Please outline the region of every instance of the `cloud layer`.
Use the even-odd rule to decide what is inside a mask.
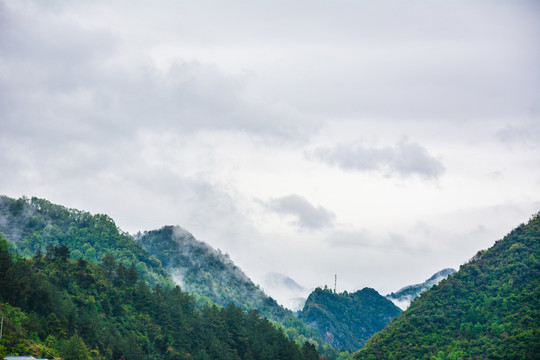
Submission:
[[[393,146],[379,147],[369,147],[360,143],[344,145],[339,145],[333,148],[317,148],[310,157],[341,168],[347,170],[383,172],[386,176],[391,176],[395,175],[405,177],[417,175],[427,179],[435,179],[439,177],[443,174],[445,169],[442,163],[436,158],[429,154],[427,150],[418,144],[409,142],[405,140],[402,140]]]

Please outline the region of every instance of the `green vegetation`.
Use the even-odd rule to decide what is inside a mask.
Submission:
[[[332,347],[322,342],[315,331],[307,327],[303,321],[269,297],[259,288],[225,255],[194,239],[190,234],[178,227],[169,226],[159,230],[139,234],[136,238],[120,230],[108,215],[94,214],[53,204],[43,199],[22,197],[19,200],[0,195],[0,233],[4,233],[8,238],[11,252],[16,252],[27,258],[49,252],[54,248],[64,245],[69,250],[71,260],[84,259],[93,264],[113,260],[127,269],[134,269],[137,275],[151,287],[159,286],[166,289],[174,288],[174,282],[168,270],[174,274],[175,280],[179,280],[184,291],[192,292],[196,307],[215,304],[221,307],[233,304],[245,311],[256,310],[268,319],[273,326],[282,330],[301,347],[307,340],[316,345],[316,349],[331,358],[335,358],[337,353]],[[144,247],[148,248],[152,253],[148,252]]]
[[[228,255],[215,250],[205,243],[197,240],[190,233],[178,226],[166,226],[158,230],[149,231],[136,235],[136,242],[159,260],[177,283],[181,285],[184,290],[208,299],[213,303],[225,306],[232,303],[247,310],[260,308],[267,295],[250,280],[231,260]]]
[[[255,309],[278,326],[282,328],[288,336],[299,344],[303,344],[307,339],[317,344],[317,350],[326,355],[333,358],[337,357],[337,351],[323,341],[316,330],[310,328],[292,312],[279,305],[275,300],[268,296],[245,275],[232,261],[227,255],[215,250],[208,245],[195,239],[190,233],[178,226],[166,226],[161,229],[145,232],[136,236],[136,241],[152,255],[158,259],[172,275],[175,281],[181,284],[182,288],[214,303],[224,306],[231,303],[247,311]]]
[[[66,360],[119,359],[131,360],[140,359],[262,359],[288,359],[311,360],[319,359],[314,346],[306,342],[301,348],[255,311],[245,313],[233,304],[223,308],[215,306],[196,307],[193,297],[185,293],[178,287],[163,287],[158,285],[153,289],[139,279],[134,266],[127,268],[108,253],[98,265],[82,259],[70,260],[70,250],[64,245],[49,247],[45,255],[37,253],[31,260],[10,254],[8,241],[0,236],[0,310],[5,319],[3,334],[0,344],[0,358],[9,355],[23,354],[49,358],[59,356]]]
[[[386,326],[392,319],[400,314],[401,310],[390,301],[373,289],[365,288],[356,292],[336,294],[327,288],[323,289],[318,288],[310,294],[300,315],[301,319],[318,330],[322,337],[335,348],[353,351],[361,348],[372,335]]]
[[[430,359],[434,360],[467,359],[540,359],[540,214],[536,214],[526,226],[522,224],[488,250],[479,252],[455,274],[419,296],[405,312],[384,329],[369,340],[364,348],[354,355],[353,359]]]
[[[93,215],[87,212],[66,208],[43,199],[23,197],[15,200],[5,196],[0,196],[0,230],[15,246],[15,250],[25,257],[30,257],[37,253],[45,253],[50,246],[66,245],[71,251],[71,259],[84,258],[94,263],[99,262],[106,254],[110,254],[126,267],[134,266],[141,277],[151,285],[162,284],[172,284],[170,277],[158,260],[134,242],[132,237],[128,234],[120,231],[112,219],[106,215]]]

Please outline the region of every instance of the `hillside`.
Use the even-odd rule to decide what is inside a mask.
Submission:
[[[233,264],[229,258],[194,238],[186,231],[178,227],[165,227],[159,230],[146,232],[135,238],[129,234],[121,231],[109,216],[101,214],[93,215],[86,212],[57,205],[43,199],[22,197],[19,200],[0,195],[0,233],[4,234],[10,242],[11,249],[26,257],[43,254],[49,251],[52,247],[65,245],[70,251],[70,258],[74,260],[82,258],[96,264],[108,254],[130,271],[134,271],[147,283],[152,287],[159,285],[171,288],[177,279],[183,289],[196,295],[195,299],[198,305],[214,303],[223,306],[233,304],[245,311],[256,310],[271,321],[276,327],[282,327],[286,334],[298,344],[303,344],[307,339],[312,339],[318,343],[318,349],[330,357],[336,351],[321,340],[316,331],[307,327],[303,321],[290,311],[285,309],[251,282],[249,278]],[[142,244],[153,252],[147,251]]]
[[[429,279],[420,284],[416,284],[407,286],[402,288],[396,292],[386,295],[386,297],[394,302],[398,306],[404,310],[409,306],[411,302],[423,292],[429,289],[450,275],[457,271],[454,269],[448,268],[440,271],[431,276]]]
[[[159,259],[165,268],[172,276],[175,282],[185,290],[207,298],[217,304],[225,306],[231,303],[249,310],[258,308],[267,297],[265,293],[254,284],[241,269],[236,266],[227,255],[194,238],[190,233],[178,226],[166,226],[158,230],[147,231],[135,237],[136,241],[140,245],[152,255]]]
[[[222,308],[211,306],[196,307],[193,297],[176,287],[164,288],[159,285],[152,289],[138,278],[134,268],[128,269],[108,255],[97,265],[82,259],[70,260],[70,250],[64,245],[50,247],[45,255],[39,254],[30,259],[25,259],[9,254],[9,243],[0,236],[0,313],[4,320],[3,335],[0,341],[0,357],[20,354],[51,358],[60,356],[67,360],[97,360],[114,359],[137,360],[162,360],[190,359],[197,360],[220,359],[224,360],[261,359],[271,360],[278,359],[317,360],[318,355],[313,345],[306,343],[301,347],[290,340],[267,320],[262,318],[254,311],[247,313],[232,305]]]
[[[333,354],[334,350],[325,345],[318,333],[309,327],[293,313],[279,305],[276,301],[267,295],[247,277],[243,271],[236,266],[228,256],[214,249],[207,244],[196,239],[190,233],[178,226],[166,226],[158,230],[146,231],[136,237],[136,241],[151,254],[161,261],[166,270],[172,274],[174,280],[178,283],[187,291],[207,299],[214,303],[224,306],[231,303],[247,311],[255,309],[270,320],[280,323],[288,335],[299,343],[311,339],[319,343],[319,350],[328,355]]]
[[[50,246],[65,245],[71,250],[71,259],[84,258],[94,263],[98,262],[107,254],[111,254],[126,267],[134,266],[141,277],[151,285],[162,284],[172,284],[172,280],[159,261],[145,250],[134,242],[132,236],[121,231],[109,216],[101,214],[93,215],[88,212],[67,208],[36,197],[15,199],[0,195],[0,231],[12,244],[17,252],[26,257],[30,257],[37,253],[45,253]]]
[[[307,324],[317,329],[324,340],[336,348],[352,351],[359,349],[375,332],[379,331],[402,311],[390,301],[373,289],[367,288],[351,293],[346,292],[337,294],[328,289],[318,288],[310,294],[300,315]]]
[[[461,266],[458,272],[422,294],[411,304],[410,308],[379,333],[372,337],[363,349],[354,355],[354,359],[522,359],[540,359],[540,214],[536,214],[527,224],[519,226],[488,250],[478,252],[469,262]]]

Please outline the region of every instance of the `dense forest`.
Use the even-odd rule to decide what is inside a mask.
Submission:
[[[182,286],[184,290],[208,299],[212,302],[224,306],[231,303],[247,311],[256,309],[264,316],[282,327],[288,336],[301,344],[309,339],[318,343],[318,350],[327,355],[336,356],[335,350],[327,345],[316,330],[309,327],[289,310],[284,308],[273,299],[267,295],[246,276],[244,272],[235,265],[228,256],[195,239],[190,233],[178,226],[166,226],[158,230],[146,231],[136,237],[136,241],[152,255],[159,259],[163,265]]]
[[[307,342],[301,348],[255,311],[245,312],[233,305],[222,307],[213,306],[196,307],[194,298],[177,287],[164,287],[157,285],[153,290],[139,278],[133,265],[128,268],[107,253],[99,264],[94,264],[82,259],[70,260],[70,250],[66,245],[48,246],[46,253],[37,252],[30,260],[9,252],[9,242],[0,236],[0,310],[4,320],[3,336],[0,341],[0,357],[11,355],[30,355],[49,358],[59,356],[66,360],[117,359],[133,360],[138,359],[225,359],[287,359],[316,360],[318,356],[315,346]]]
[[[461,266],[457,273],[420,295],[402,315],[392,321],[385,329],[373,336],[362,350],[355,354],[354,359],[422,359],[443,360],[466,359],[520,359],[527,360],[540,359],[540,214],[536,214],[526,226],[522,224],[488,250],[478,252],[469,262]]]
[[[318,288],[310,294],[300,315],[301,319],[318,330],[323,338],[336,348],[351,351],[359,350],[372,335],[386,326],[392,319],[400,314],[401,310],[390,301],[373,289],[367,288],[351,293],[335,293],[327,288],[323,289]]]
[[[315,289],[298,316],[280,306],[257,286],[224,254],[197,240],[184,229],[170,226],[133,236],[121,231],[110,217],[66,208],[38,198],[13,199],[0,195],[0,231],[7,239],[0,235],[0,315],[4,317],[3,333],[0,342],[0,356],[29,354],[38,357],[88,360],[93,359],[346,359],[350,353],[341,350],[364,348],[354,354],[353,359],[426,359],[435,360],[476,359],[539,359],[540,349],[540,215],[535,215],[527,225],[521,225],[489,249],[478,253],[456,273],[421,294],[408,309],[383,328],[400,310],[371,288],[352,293],[335,294],[329,289]],[[178,281],[193,294],[174,284]]]
[[[212,249],[207,245],[195,239],[187,232],[179,227],[167,226],[159,230],[149,231],[134,237],[127,233],[121,231],[110,217],[101,214],[93,215],[87,212],[66,208],[43,199],[22,197],[19,200],[0,195],[0,233],[4,233],[8,239],[12,252],[16,252],[27,258],[47,251],[49,246],[68,246],[71,260],[84,259],[96,265],[108,254],[127,269],[133,267],[140,278],[151,287],[159,285],[163,288],[170,288],[174,286],[174,280],[168,270],[182,278],[175,277],[193,294],[197,306],[212,304],[226,306],[233,303],[245,311],[255,310],[269,319],[274,326],[282,329],[286,335],[300,345],[309,340],[315,343],[317,350],[332,358],[337,357],[337,351],[322,341],[315,330],[309,328],[294,314],[280,305],[256,286],[232,262],[227,256]],[[144,246],[156,254],[149,253]]]
[[[36,197],[14,199],[4,196],[0,196],[0,230],[14,246],[14,250],[27,257],[31,257],[38,252],[45,252],[49,245],[66,245],[70,250],[72,259],[83,258],[95,263],[99,262],[106,254],[110,254],[126,267],[134,266],[141,277],[151,285],[172,283],[169,275],[157,258],[150,256],[147,251],[136,244],[130,235],[120,230],[109,216],[101,214],[93,215],[88,212],[67,208]]]

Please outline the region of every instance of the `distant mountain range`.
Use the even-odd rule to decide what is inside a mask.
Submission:
[[[399,307],[404,310],[409,306],[411,302],[423,292],[429,289],[440,282],[441,280],[445,279],[450,275],[456,272],[456,270],[451,268],[447,268],[438,272],[433,275],[428,279],[422,283],[413,285],[406,286],[397,291],[397,292],[386,295],[386,297],[394,302]]]
[[[50,349],[77,348],[78,344],[90,344],[101,352],[111,348],[114,354],[160,351],[170,358],[185,357],[201,343],[206,347],[192,358],[205,359],[211,353],[218,357],[219,342],[235,358],[275,358],[280,356],[279,346],[286,346],[287,352],[300,359],[315,359],[318,351],[329,359],[345,359],[348,355],[335,349],[356,350],[367,344],[354,358],[361,359],[535,359],[540,350],[537,339],[539,332],[540,267],[539,263],[540,223],[538,214],[526,225],[521,225],[488,251],[481,251],[455,273],[453,269],[445,269],[435,274],[423,283],[406,287],[385,297],[368,288],[352,293],[335,294],[329,289],[314,289],[297,315],[281,306],[252,281],[227,255],[194,238],[188,231],[177,226],[168,226],[133,236],[120,230],[109,216],[66,208],[35,197],[15,199],[0,195],[0,231],[9,239],[1,243],[3,280],[14,291],[28,292],[19,297],[9,296],[7,285],[0,287],[0,296],[10,304],[0,301],[0,310],[18,319],[37,318],[39,330],[25,329],[31,323],[18,320],[17,325],[34,338],[44,343],[49,326],[57,326],[52,340],[47,342]],[[308,291],[286,275],[274,273],[265,278],[264,287],[299,294],[296,306],[305,302],[302,295]],[[249,326],[264,326],[271,323],[294,342],[287,342],[270,330],[264,330],[272,339],[264,340],[244,333]],[[156,317],[181,310],[192,328],[176,329],[168,319],[149,319],[150,312]],[[88,326],[96,329],[103,326],[111,331],[111,339],[89,335]],[[25,337],[4,337],[0,346],[22,346]],[[77,288],[86,282],[107,288],[108,294],[90,293],[96,289]],[[41,304],[54,307],[63,317],[42,318],[42,314],[49,313]],[[124,331],[130,335],[121,346],[109,345]],[[414,299],[408,310],[402,313],[390,300],[403,304]],[[209,316],[208,323],[217,328],[205,330],[200,316]],[[256,310],[271,322],[258,322],[252,310]],[[106,296],[124,297],[127,307]],[[77,278],[62,277],[62,266]],[[175,307],[173,297],[182,299],[181,309]],[[178,335],[166,337],[160,333],[166,329]],[[11,259],[5,250],[20,253]],[[147,300],[156,304],[149,310]],[[139,332],[137,324],[147,326]],[[197,334],[195,338],[190,335],[191,329]],[[73,316],[79,310],[83,317]],[[174,287],[179,283],[183,290]]]
[[[296,311],[301,310],[304,305],[310,290],[302,286],[288,276],[274,272],[268,274],[264,277],[262,285],[263,285],[265,291],[275,297],[277,301],[287,308]]]

